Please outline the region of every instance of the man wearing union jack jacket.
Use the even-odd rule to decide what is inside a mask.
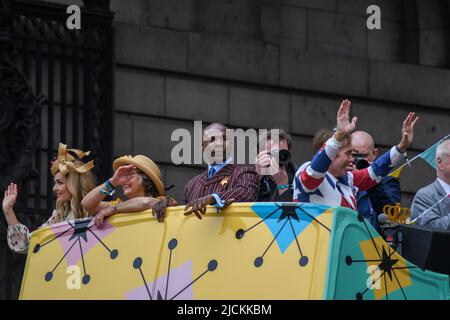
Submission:
[[[402,132],[402,138],[399,144],[393,147],[375,161],[367,169],[348,171],[355,159],[352,154],[351,134],[356,126],[357,119],[355,116],[350,122],[349,115],[351,104],[350,100],[344,100],[341,104],[337,114],[337,125],[333,136],[324,144],[311,161],[304,164],[298,169],[294,183],[294,201],[346,207],[357,211],[356,194],[359,191],[367,190],[377,185],[405,155],[406,150],[413,140],[414,127],[419,118],[413,112],[409,113],[403,123]]]

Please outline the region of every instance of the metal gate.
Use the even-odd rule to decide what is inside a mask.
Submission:
[[[110,175],[113,152],[113,102],[114,48],[112,23],[113,15],[109,10],[109,0],[83,0],[80,30],[69,30],[66,26],[66,21],[69,16],[66,12],[67,6],[32,0],[0,0],[0,184],[1,200],[7,184],[12,181],[19,184],[19,199],[15,209],[18,219],[32,230],[36,229],[50,214],[54,206],[54,199],[52,194],[53,178],[49,171],[49,165],[55,154],[60,141],[73,148],[91,150],[96,166],[96,174],[101,180]],[[6,242],[6,222],[2,212],[0,218],[0,299],[17,299],[26,257],[10,252]]]

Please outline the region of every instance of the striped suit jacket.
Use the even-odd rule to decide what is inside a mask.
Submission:
[[[216,194],[220,197],[225,205],[227,205],[233,202],[253,202],[257,200],[257,198],[259,187],[259,180],[254,167],[244,165],[228,164],[218,172],[209,180],[207,169],[201,174],[195,177],[188,182],[184,189],[185,203],[188,203],[199,198],[207,196],[207,195]]]

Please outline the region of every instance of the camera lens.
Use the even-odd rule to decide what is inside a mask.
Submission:
[[[369,163],[366,159],[362,158],[359,158],[355,159],[355,167],[357,170],[361,170],[369,167],[370,164]]]
[[[272,158],[273,156],[276,160],[277,156],[280,165],[285,165],[289,163],[291,158],[291,156],[290,151],[282,149],[284,150],[279,150],[271,152]]]
[[[280,150],[279,155],[280,159],[280,163],[282,164],[286,164],[290,161],[291,157],[291,155],[289,151],[287,150]]]

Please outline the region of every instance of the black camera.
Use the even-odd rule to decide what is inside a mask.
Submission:
[[[291,158],[291,153],[287,150],[283,149],[281,150],[275,150],[271,152],[271,156],[275,158],[276,160],[278,157],[279,164],[280,166],[284,166],[288,164],[290,162]]]
[[[359,155],[352,155],[355,157],[354,164],[355,162],[355,167],[357,170],[361,170],[369,167],[370,165],[369,161],[363,157],[362,157]]]

